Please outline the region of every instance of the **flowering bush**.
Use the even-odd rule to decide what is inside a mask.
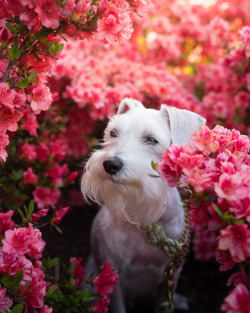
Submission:
[[[171,146],[163,156],[161,161],[157,168],[163,179],[167,179],[170,186],[176,186],[178,183],[182,187],[190,186],[192,193],[192,198],[190,202],[191,209],[190,214],[194,230],[204,227],[209,230],[213,230],[217,235],[217,260],[220,264],[220,270],[225,271],[233,268],[236,272],[229,277],[228,285],[233,284],[238,288],[226,299],[222,309],[228,312],[246,312],[250,302],[237,295],[244,291],[249,299],[250,295],[244,285],[250,287],[250,273],[249,269],[250,253],[250,202],[249,197],[250,175],[250,159],[249,155],[250,145],[250,141],[248,137],[240,134],[236,129],[231,131],[221,126],[217,126],[211,130],[204,124],[200,131],[195,133],[195,138],[191,140],[188,144],[180,146],[173,144]],[[234,295],[240,304],[229,304]],[[230,306],[237,305],[235,311]]]
[[[248,0],[213,0],[201,1],[183,0],[153,1],[153,7],[148,0],[114,0],[110,1],[74,0],[10,0],[0,2],[0,223],[0,228],[3,239],[7,230],[40,233],[36,227],[50,225],[60,230],[58,224],[69,208],[81,205],[82,199],[78,192],[79,169],[76,165],[96,144],[100,137],[106,121],[115,111],[120,101],[125,97],[132,97],[140,100],[148,107],[158,108],[162,103],[194,111],[206,117],[209,128],[219,124],[230,129],[234,128],[244,134],[249,134],[249,100],[250,78],[249,72],[250,42],[250,29],[248,23]],[[225,300],[224,309],[235,313],[246,308],[241,299],[247,292],[245,286],[249,283],[248,260],[249,203],[246,189],[249,185],[247,156],[241,145],[243,140],[237,131],[229,132],[217,127],[209,138],[209,150],[198,148],[198,137],[193,147],[172,147],[172,156],[181,152],[181,166],[171,169],[173,176],[167,178],[175,185],[179,179],[193,189],[192,214],[194,235],[193,248],[197,259],[206,260],[216,256],[221,265],[221,270],[238,269],[228,280],[238,286]],[[86,291],[83,297],[77,290],[83,271],[79,260],[74,260],[65,277],[66,283],[58,282],[55,287],[54,279],[43,277],[46,268],[51,268],[56,261],[35,259],[28,245],[22,259],[28,259],[40,279],[52,283],[52,289],[35,301],[45,301],[45,307],[33,309],[44,313],[54,311],[63,312],[72,305],[70,295],[79,300],[77,307],[83,299],[92,299],[92,294]],[[18,271],[10,277],[4,272],[0,272],[0,278],[7,277],[11,283],[8,287],[1,282],[0,297],[0,307],[13,308],[23,299],[26,289],[12,290],[12,283]],[[106,294],[97,289],[101,296],[94,307],[97,312],[105,312],[109,301]],[[227,145],[230,137],[236,143],[234,148],[229,145],[224,148],[218,140],[221,136]],[[241,238],[235,248],[232,243],[237,236]],[[211,133],[204,127],[204,137]],[[141,10],[149,8],[140,18]],[[115,274],[110,274],[111,281],[116,279]],[[217,148],[212,156],[209,151]],[[104,272],[110,267],[104,264]],[[24,303],[24,308],[33,304]],[[30,205],[32,199],[35,205]]]

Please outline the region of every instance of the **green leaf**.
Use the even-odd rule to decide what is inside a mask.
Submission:
[[[57,53],[61,52],[63,49],[64,48],[64,44],[62,43],[60,44],[58,44],[57,47]]]
[[[53,258],[50,263],[51,267],[54,266],[59,263],[60,259],[61,258],[56,257],[58,258]]]
[[[20,283],[23,278],[23,270],[19,271],[15,274],[15,275],[13,279],[12,284],[13,288],[18,289],[20,289],[21,285],[20,287]]]
[[[25,218],[25,217],[23,213],[19,208],[18,211],[21,216],[23,221]]]
[[[17,88],[23,89],[27,87],[29,83],[28,79],[23,79],[25,80],[20,81],[16,84]]]
[[[11,284],[10,280],[8,279],[10,278],[5,277],[4,276],[1,280],[2,283],[5,287],[10,288]]]
[[[153,170],[157,171],[156,166],[159,164],[154,162],[155,161],[151,161],[151,166],[153,169]]]
[[[74,278],[72,277],[70,277],[68,284],[68,286],[71,290],[73,288],[74,284]]]
[[[28,213],[28,215],[30,218],[34,210],[34,202],[32,199],[29,204]]]
[[[31,281],[32,280],[26,280],[25,282],[24,289],[25,289],[30,285]]]
[[[71,263],[70,263],[68,272],[70,273],[74,273],[73,272],[76,266],[76,261],[75,261]]]
[[[81,294],[81,297],[84,302],[91,301],[97,299],[99,296],[97,294],[93,293],[88,289],[90,288],[85,288]]]
[[[6,26],[8,30],[12,33],[16,32],[15,31],[15,30],[10,23],[6,23]]]
[[[58,40],[52,40],[52,41],[48,43],[48,47],[55,46],[58,44]]]
[[[31,73],[28,78],[28,82],[33,82],[37,76],[37,71],[35,71]]]
[[[212,204],[212,205],[217,214],[221,217],[223,216],[223,214],[222,210],[213,203]]]
[[[23,310],[23,304],[20,303],[18,304],[14,307],[13,308],[11,312],[12,313],[21,313]]]
[[[47,292],[47,296],[46,294],[47,297],[51,297],[55,291],[57,286],[58,285],[55,284],[51,285]]]

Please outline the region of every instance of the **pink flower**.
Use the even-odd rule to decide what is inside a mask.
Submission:
[[[250,287],[250,272],[248,269],[248,275],[245,271],[243,267],[241,271],[242,272],[237,272],[231,275],[229,279],[227,284],[228,286],[232,284],[233,282],[234,286],[237,286],[239,284],[244,284],[246,286]]]
[[[82,258],[77,258],[73,257],[71,258],[70,259],[70,263],[76,262],[76,264],[73,273],[76,277],[74,280],[74,286],[78,286],[83,280],[84,282],[84,276],[83,276],[85,271],[84,267],[82,265]]]
[[[59,27],[59,22],[60,12],[59,7],[56,1],[57,0],[40,0],[37,5],[34,11],[38,13],[38,17],[44,27],[55,29]]]
[[[231,225],[221,230],[221,234],[218,238],[219,242],[218,247],[221,250],[229,250],[233,260],[236,262],[240,262],[245,260],[246,258],[250,256],[250,228],[249,230],[247,224],[237,224],[235,225]]]
[[[39,84],[38,86],[33,88],[32,90],[32,94],[30,96],[29,94],[28,100],[30,101],[32,110],[36,114],[40,114],[41,110],[45,111],[48,110],[52,101],[52,96],[50,90],[47,86]],[[46,1],[48,0],[44,0]]]
[[[95,291],[100,293],[103,297],[106,297],[108,293],[112,293],[114,290],[114,285],[118,283],[118,274],[115,273],[110,263],[106,262],[104,262],[102,270],[98,276],[93,280],[93,283],[96,285],[95,290]]]
[[[9,143],[9,139],[8,135],[5,134],[0,132],[0,162],[5,162],[8,154],[7,155],[6,147],[7,147]],[[1,130],[1,126],[0,128]]]
[[[224,251],[220,250],[219,249],[219,254],[216,259],[221,265],[220,267],[220,271],[226,271],[230,269],[235,265],[235,261],[233,261],[232,257],[229,251],[227,250]]]
[[[44,142],[40,142],[38,146],[36,148],[37,157],[40,162],[47,162],[49,158],[50,154],[50,151],[46,144]]]
[[[31,269],[33,265],[32,265],[31,261],[27,259],[24,255],[20,255],[19,253],[18,258],[15,253],[8,254],[3,252],[3,248],[0,247],[0,270],[1,272],[5,272],[12,276],[14,276],[18,271],[23,270],[24,274],[26,275],[30,275]]]
[[[27,142],[26,143],[21,146],[20,145],[19,151],[19,155],[24,158],[28,160],[30,162],[37,158],[36,150],[36,146]]]
[[[246,177],[247,179],[247,172],[243,171],[230,175],[226,173],[224,173],[220,176],[219,181],[220,182],[216,183],[214,189],[220,198],[224,198],[229,201],[238,201],[242,199],[247,198],[249,194],[249,181],[247,185],[245,182]]]
[[[21,126],[21,128],[25,130],[31,135],[36,137],[38,136],[37,131],[38,126],[37,119],[34,113],[33,114],[30,110],[26,110],[24,114],[24,117],[25,121]]]
[[[0,234],[4,235],[5,231],[9,230],[13,230],[16,226],[15,222],[11,220],[12,215],[13,217],[14,211],[12,210],[7,211],[9,212],[4,213],[0,213]]]
[[[193,250],[195,255],[195,259],[205,261],[207,261],[215,257],[216,257],[217,253],[216,251],[217,245],[216,237],[214,233],[214,232],[206,230],[200,230],[202,231],[197,231],[194,233],[193,244]]]
[[[240,284],[233,290],[230,293],[225,299],[223,304],[221,308],[224,311],[228,313],[249,313],[250,311],[250,294],[248,290],[244,285]]]
[[[6,296],[6,288],[2,288],[0,284],[0,313],[10,312],[10,307],[11,307],[13,303],[12,299],[10,299],[10,298]]]
[[[58,188],[56,187],[55,187],[52,189],[44,187],[38,186],[36,186],[36,188],[33,192],[34,201],[37,203],[38,208],[43,208],[48,206],[52,206],[54,208],[57,201],[60,195],[60,192]]]
[[[41,309],[40,313],[52,313],[53,312],[53,308],[51,307],[49,307],[46,305]]]
[[[66,181],[68,183],[72,182],[74,179],[75,181],[75,179],[79,174],[79,172],[77,171],[73,171],[75,172],[71,172],[67,178]]]
[[[26,228],[22,227],[24,228],[16,228],[13,230],[8,230],[5,232],[5,236],[3,240],[2,239],[3,247],[3,252],[9,254],[18,254],[23,255],[27,253],[29,247],[30,239],[29,241],[29,236]]]
[[[106,295],[105,297],[97,299],[97,301],[94,307],[94,312],[99,313],[106,313],[108,312],[108,308],[110,301],[108,297]]]
[[[38,229],[33,228],[33,224],[29,224],[28,232],[27,233],[29,237],[29,250],[28,255],[33,259],[37,259],[41,257],[44,250],[45,245],[45,241],[42,240],[42,235],[40,230]]]
[[[30,167],[27,169],[28,170],[23,172],[23,176],[24,180],[23,179],[24,184],[33,184],[37,182],[38,178],[38,176],[34,174],[31,167]]]
[[[59,139],[58,139],[54,141],[51,141],[51,152],[52,156],[56,158],[58,161],[62,161],[64,159],[66,152],[66,146],[61,143],[63,142]]]
[[[62,218],[64,217],[67,212],[69,208],[70,207],[66,207],[61,209],[57,211],[56,210],[56,214],[55,218],[52,219],[52,224],[57,225],[61,222]]]
[[[3,82],[4,83],[0,83],[0,108],[3,107],[5,107],[11,110],[13,114],[14,110],[14,106],[13,102],[15,97],[15,91],[14,89],[10,89],[9,85],[7,83]]]
[[[41,217],[45,216],[49,210],[50,209],[40,209],[40,210],[33,214],[32,217],[32,222],[34,222],[34,223],[38,221]]]
[[[63,164],[61,167],[57,162],[53,167],[47,170],[46,175],[50,176],[52,178],[51,183],[54,184],[62,185],[64,180],[64,176],[68,175],[69,169],[67,165],[68,164]]]

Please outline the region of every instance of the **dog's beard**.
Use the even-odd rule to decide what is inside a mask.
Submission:
[[[142,179],[137,177],[127,168],[125,172],[110,176],[103,172],[98,165],[100,162],[95,163],[91,162],[93,166],[89,167],[87,163],[86,172],[82,177],[81,188],[85,199],[90,199],[95,202],[108,208],[112,213],[115,218],[122,222],[126,221],[138,226],[156,222],[163,214],[166,204],[166,184],[159,179],[153,178],[148,175]]]

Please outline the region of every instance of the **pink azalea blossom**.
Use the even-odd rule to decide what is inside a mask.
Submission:
[[[31,135],[36,137],[38,136],[37,131],[38,125],[37,120],[35,114],[30,111],[31,110],[26,110],[24,114],[24,118],[25,122],[21,125],[21,128],[25,130]]]
[[[246,258],[250,256],[250,228],[249,230],[247,224],[237,224],[235,225],[230,225],[226,227],[227,228],[221,230],[220,236],[218,238],[219,242],[218,247],[221,250],[229,250],[233,260],[236,262],[240,262],[245,260]]]
[[[238,284],[242,284],[246,286],[250,287],[250,272],[248,269],[248,275],[244,269],[243,269],[239,272],[237,272],[233,274],[229,277],[227,285],[230,286],[228,285],[234,284],[234,286],[237,286]]]
[[[52,313],[53,312],[53,308],[46,305],[41,309],[40,313]]]
[[[84,281],[84,276],[85,269],[82,265],[82,258],[77,258],[74,257],[70,258],[70,263],[76,262],[76,264],[73,273],[76,277],[74,280],[74,286],[76,286],[80,285],[81,282]]]
[[[2,288],[0,284],[0,313],[10,312],[10,309],[13,303],[12,299],[6,296],[6,288]]]
[[[62,218],[64,217],[67,212],[69,208],[70,207],[66,207],[61,209],[57,211],[56,210],[56,214],[55,218],[52,219],[52,224],[57,225],[61,222]]]
[[[15,222],[11,220],[12,216],[13,216],[14,212],[13,210],[9,210],[8,212],[4,213],[0,213],[0,234],[4,235],[5,231],[9,230],[13,230],[16,226]]]
[[[28,255],[33,259],[39,259],[42,255],[43,250],[44,252],[45,243],[46,242],[42,240],[42,235],[40,230],[38,229],[33,228],[33,224],[29,224],[28,232],[27,233],[29,237],[29,250]]]
[[[38,186],[36,186],[36,188],[33,192],[33,194],[34,200],[38,207],[39,208],[44,208],[48,206],[52,206],[53,209],[60,195],[60,192],[58,188],[56,187],[55,187],[52,189],[44,187]]]
[[[8,154],[7,155],[6,147],[7,147],[9,143],[9,139],[8,135],[7,135],[3,133],[1,133],[1,126],[0,128],[0,162],[5,162]]]
[[[68,168],[67,164],[63,164],[61,167],[57,162],[53,167],[47,170],[46,175],[47,175],[52,178],[51,183],[61,185],[59,184],[63,184],[64,178],[69,172],[69,168]]]
[[[21,228],[16,228],[13,230],[8,230],[5,232],[5,236],[3,240],[2,239],[3,247],[3,252],[9,254],[18,254],[22,255],[26,254],[29,250],[29,246],[30,242],[29,237],[27,230],[28,229],[23,227]]]
[[[40,162],[47,162],[50,156],[50,151],[48,147],[44,142],[40,142],[38,146],[36,147],[36,151],[37,157]]]
[[[37,182],[38,178],[38,176],[34,174],[31,167],[30,167],[27,169],[28,170],[23,172],[23,176],[24,180],[23,179],[24,184],[33,184]]]
[[[38,87],[34,87],[32,90],[32,93],[33,94],[29,95],[28,100],[30,101],[32,110],[36,114],[40,114],[41,112],[41,110],[46,111],[50,107],[52,100],[52,96],[50,90],[47,86],[39,84]],[[44,0],[46,1],[48,0]]]
[[[240,284],[234,289],[234,290],[230,292],[230,294],[226,297],[222,306],[221,309],[227,313],[246,313],[250,312],[250,294],[248,290],[244,285]]]
[[[96,303],[94,307],[94,312],[99,313],[106,313],[108,312],[108,308],[110,301],[108,297],[106,295],[105,297],[99,298],[98,298]]]
[[[34,222],[34,223],[38,221],[41,217],[45,216],[49,210],[50,209],[40,209],[40,210],[33,214],[32,217],[32,222]]]
[[[57,0],[40,0],[37,5],[35,9],[36,13],[37,12],[39,20],[40,20],[42,25],[48,28],[50,28],[55,29],[59,27],[59,18],[61,13],[60,12],[59,7],[56,1]]]
[[[37,157],[36,150],[36,146],[27,142],[26,143],[21,146],[20,145],[19,152],[20,157],[27,159],[30,163],[31,162]]]
[[[93,283],[96,285],[95,290],[95,291],[100,293],[103,297],[106,297],[108,293],[112,293],[114,290],[114,285],[118,283],[118,276],[114,271],[110,263],[106,262],[104,262],[102,270],[98,276],[93,280]]]
[[[11,89],[7,83],[3,82],[4,83],[0,83],[0,107],[5,107],[11,110],[13,114],[14,110],[14,106],[13,102],[15,97],[15,90]]]

